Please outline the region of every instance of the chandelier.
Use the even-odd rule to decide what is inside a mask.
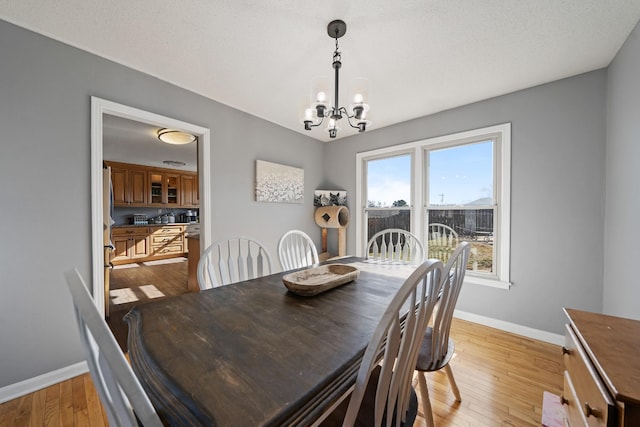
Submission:
[[[364,102],[368,92],[360,79],[353,85],[351,102],[349,109],[339,106],[339,71],[342,65],[338,43],[338,39],[346,34],[346,23],[341,20],[334,20],[327,25],[327,34],[336,40],[332,66],[335,71],[333,107],[328,108],[330,103],[327,86],[324,80],[317,81],[313,89],[311,105],[305,108],[302,120],[306,131],[323,124],[324,118],[328,118],[328,130],[330,138],[335,138],[339,129],[337,125],[338,120],[346,117],[350,126],[363,133],[370,122],[365,118],[370,106]]]

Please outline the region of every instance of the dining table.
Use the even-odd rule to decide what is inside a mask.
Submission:
[[[365,349],[388,304],[415,266],[373,263],[357,257],[345,257],[329,262],[357,267],[360,273],[354,281],[312,296],[302,296],[287,290],[282,277],[292,272],[282,272],[229,285],[167,298],[135,307],[124,317],[129,326],[128,347],[131,366],[165,425],[248,426],[303,426],[317,424],[352,391]]]

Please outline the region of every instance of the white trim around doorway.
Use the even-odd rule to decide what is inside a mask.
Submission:
[[[103,157],[103,115],[107,114],[164,127],[187,132],[196,135],[198,139],[198,171],[200,195],[200,207],[199,211],[200,225],[200,251],[207,247],[211,244],[211,229],[213,222],[213,214],[211,206],[211,170],[210,166],[211,156],[210,129],[171,118],[92,96],[91,101],[91,185],[92,257],[93,295],[95,303],[100,313],[104,315],[105,304],[104,297],[104,255],[102,227],[103,223],[102,175]]]

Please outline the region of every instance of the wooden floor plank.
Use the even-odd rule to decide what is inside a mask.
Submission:
[[[46,397],[46,389],[42,389],[33,393],[33,397],[31,411],[29,419],[29,425],[32,427],[40,426],[44,425],[44,420]]]
[[[44,413],[43,426],[50,427],[56,427],[60,426],[60,404],[61,400],[60,396],[61,384],[59,383],[51,386],[45,389],[46,398],[45,403],[45,409]]]
[[[96,390],[92,381],[90,377],[85,376],[84,387],[85,385],[85,393],[87,401],[87,409],[91,427],[100,427],[108,424],[107,419],[103,419],[103,415],[102,406],[100,401]]]
[[[18,407],[19,399],[21,398],[17,398],[0,405],[0,427],[4,427],[12,425],[13,421],[16,417],[16,412]]]
[[[32,404],[34,397],[34,393],[33,393],[23,396],[18,399],[18,403],[12,425],[15,427],[25,427],[29,426],[30,421]]]
[[[74,426],[90,426],[88,407],[87,406],[87,399],[84,382],[86,377],[89,381],[88,375],[82,375],[71,379],[72,387],[73,415],[74,413]]]
[[[71,380],[60,383],[60,395],[59,412],[60,410],[59,418],[61,427],[70,426],[74,426],[74,414],[73,395],[72,391],[73,389]]]

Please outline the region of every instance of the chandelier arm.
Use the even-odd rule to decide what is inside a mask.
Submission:
[[[358,122],[356,122],[356,125],[353,124],[351,120],[352,119],[356,117],[356,114],[349,115],[348,112],[345,107],[340,107],[340,109],[344,115],[345,116],[346,116],[350,126],[354,128],[358,128],[359,130]]]
[[[352,128],[360,129],[360,127],[356,122],[356,125],[353,124],[351,120],[354,116],[347,116],[347,120],[349,124]]]
[[[310,124],[310,127],[316,127],[322,125],[323,121],[324,121],[324,117],[320,118],[320,121],[316,124]]]
[[[347,121],[351,128],[358,129],[360,133],[364,132],[366,128],[366,122],[362,121],[358,121],[354,124],[351,119],[355,118],[356,114],[354,113],[353,115],[349,115],[344,107],[339,108],[342,110],[343,114],[347,117]]]

